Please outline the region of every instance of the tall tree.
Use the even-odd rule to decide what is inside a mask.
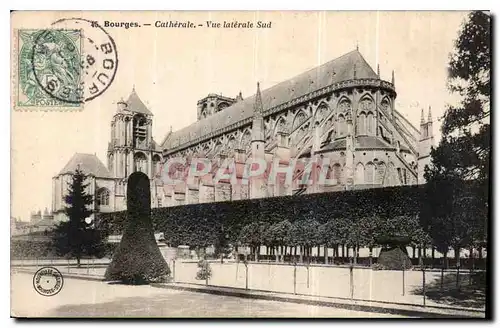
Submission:
[[[454,44],[454,50],[451,54],[448,69],[448,88],[459,100],[456,105],[449,105],[443,117],[442,132],[442,139],[438,147],[431,151],[432,161],[431,166],[426,168],[425,178],[428,182],[428,196],[438,202],[429,205],[423,226],[427,228],[434,242],[442,246],[443,250],[449,246],[462,247],[467,239],[486,240],[485,224],[488,213],[488,191],[490,152],[490,99],[491,89],[490,78],[491,56],[490,48],[491,40],[490,14],[480,11],[474,11],[468,15]],[[464,203],[472,204],[467,209],[475,213],[472,217],[458,213],[458,209],[464,210]],[[468,192],[457,192],[467,190],[466,186],[472,186],[474,192],[472,198]],[[444,194],[452,188],[454,193]]]
[[[432,165],[426,172],[428,181],[436,175],[452,175],[464,180],[476,179],[480,181],[488,180],[489,176],[490,144],[490,100],[491,90],[490,77],[491,57],[490,46],[491,38],[490,31],[491,27],[489,14],[480,11],[476,11],[469,14],[459,33],[459,37],[455,42],[455,48],[451,55],[448,70],[448,86],[450,91],[458,96],[460,100],[457,105],[449,105],[444,115],[442,129],[442,139],[440,145],[432,151]]]
[[[65,198],[66,207],[65,212],[70,220],[61,222],[55,227],[54,232],[53,242],[58,254],[76,258],[78,266],[80,266],[80,261],[83,255],[98,255],[104,251],[103,238],[102,234],[93,227],[93,223],[85,221],[95,212],[92,206],[94,197],[86,192],[88,185],[86,182],[86,175],[78,168],[77,168],[68,187],[68,192]]]
[[[259,222],[256,221],[244,226],[241,230],[239,237],[239,240],[241,244],[249,246],[251,248],[251,252],[254,256],[254,260],[258,262],[258,258],[260,251],[260,246],[264,244],[264,240],[263,239],[265,231],[269,228],[269,223]]]
[[[231,253],[232,249],[231,245],[229,243],[229,236],[227,232],[224,228],[224,226],[221,226],[220,230],[217,235],[217,238],[214,244],[214,249],[215,255],[216,257],[220,257],[221,261],[221,263],[223,263],[223,259],[228,257]]]

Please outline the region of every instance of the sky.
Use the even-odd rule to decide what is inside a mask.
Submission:
[[[151,23],[158,21],[190,21],[203,24],[207,21],[271,22],[271,29],[216,29],[200,28],[192,29],[144,27],[136,28],[105,28],[114,39],[118,50],[119,65],[114,81],[102,95],[85,104],[80,112],[49,110],[11,111],[11,216],[29,221],[30,212],[46,208],[51,209],[52,178],[62,169],[75,152],[94,153],[106,164],[107,144],[110,138],[110,123],[116,110],[116,101],[128,97],[133,87],[153,114],[153,137],[160,144],[171,127],[175,131],[196,121],[196,102],[211,92],[234,97],[241,91],[244,97],[254,94],[258,80],[263,90],[357,48],[375,71],[379,63],[382,79],[389,80],[394,69],[397,95],[396,109],[418,128],[421,109],[431,107],[434,120],[442,116],[447,103],[457,101],[446,88],[447,62],[461,24],[466,16],[465,12],[449,11],[439,12],[231,12],[37,12],[18,12],[12,15],[12,36],[18,28],[46,28],[55,20],[65,17],[79,17],[98,21],[102,26],[105,21]],[[434,133],[439,141],[439,121],[434,123]]]

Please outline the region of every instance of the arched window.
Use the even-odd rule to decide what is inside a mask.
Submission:
[[[292,130],[294,130],[304,123],[307,119],[307,118],[306,114],[302,111],[299,111],[295,117],[294,120],[292,127]]]
[[[242,136],[240,146],[241,144],[241,149],[242,149],[246,150],[248,147],[250,143],[251,139],[251,135],[249,131],[250,130],[245,130],[245,131]]]
[[[361,112],[358,117],[357,127],[358,135],[366,135],[366,114],[363,112]]]
[[[364,182],[365,168],[363,164],[362,163],[358,163],[356,167],[355,183],[358,184],[363,184]]]
[[[230,136],[226,144],[226,151],[230,156],[235,147],[236,143],[234,136]]]
[[[371,136],[375,135],[376,128],[375,127],[375,118],[374,116],[371,112],[367,114],[366,119],[366,134]]]
[[[305,127],[302,127],[296,132],[295,136],[294,141],[295,139],[295,144],[299,143],[306,134],[306,132]]]
[[[386,98],[384,98],[381,102],[381,107],[385,112],[389,113],[390,111],[390,103],[388,99]]]
[[[282,117],[280,117],[280,118],[276,124],[275,130],[275,134],[279,132],[285,132],[286,126],[286,122],[284,118]]]
[[[376,183],[379,184],[383,184],[385,179],[386,171],[386,165],[384,162],[380,162],[377,166],[377,176]]]
[[[112,175],[114,174],[113,170],[114,166],[114,158],[113,154],[110,154],[109,157],[108,168]]]
[[[398,173],[395,167],[394,163],[390,162],[387,171],[386,176],[388,179],[388,185],[391,186],[399,185],[400,184],[399,181]]]
[[[321,122],[328,114],[329,109],[327,105],[325,103],[321,103],[318,107],[315,113],[315,121],[317,122]]]
[[[338,117],[338,121],[337,123],[338,125],[337,129],[339,138],[340,137],[345,136],[346,132],[346,126],[345,119],[343,115],[339,115]]]
[[[147,163],[147,159],[144,153],[140,152],[134,154],[134,170],[137,171],[143,172],[147,174],[147,169],[146,165]]]
[[[154,174],[155,176],[160,174],[161,166],[161,157],[157,154],[153,156],[153,162]]]
[[[100,206],[109,206],[109,203],[110,193],[108,189],[103,187],[103,188],[98,189],[97,194],[96,201],[97,199],[97,205]]]
[[[220,111],[229,106],[229,104],[225,102],[221,102],[217,107],[217,111]]]
[[[351,103],[347,98],[343,98],[338,104],[338,111],[341,112],[345,112],[349,110],[351,110]]]
[[[341,174],[342,176],[341,168],[340,164],[337,163],[333,165],[333,177],[336,181],[336,184],[340,184],[341,182]]]
[[[365,97],[360,101],[359,106],[360,110],[367,112],[372,111],[374,108],[374,104],[373,100],[369,97]]]
[[[201,118],[205,118],[208,115],[207,110],[207,105],[205,102],[202,106],[201,112],[200,114]]]
[[[141,144],[146,140],[148,132],[147,128],[147,124],[148,124],[146,119],[145,116],[139,114],[134,116],[133,121],[133,134],[134,146],[137,146]]]
[[[374,184],[375,170],[375,166],[372,162],[368,162],[365,168],[365,183],[368,184]]]

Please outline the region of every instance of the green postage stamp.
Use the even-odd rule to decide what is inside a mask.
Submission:
[[[50,29],[20,29],[15,31],[14,54],[15,58],[13,72],[13,80],[15,91],[14,106],[16,110],[80,110],[83,106],[83,98],[82,53],[82,39],[80,30]]]

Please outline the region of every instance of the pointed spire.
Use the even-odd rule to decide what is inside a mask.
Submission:
[[[356,78],[357,73],[356,70],[356,64],[354,64],[353,71],[353,75],[355,80]]]
[[[395,73],[393,69],[392,71],[392,78],[391,82],[393,85],[394,87],[395,85]]]
[[[261,115],[262,115],[263,110],[262,97],[261,98],[260,84],[261,83],[257,82],[257,89],[254,106],[254,113],[257,114],[257,113]]]
[[[432,118],[431,107],[429,104],[428,117],[428,121],[429,123],[432,122]]]
[[[359,43],[357,39],[356,42],[356,50],[359,51]]]
[[[377,75],[380,80],[380,66],[381,65],[377,64]]]
[[[424,110],[422,107],[421,112],[421,122],[420,120],[421,125],[424,124],[425,124],[424,114]]]

